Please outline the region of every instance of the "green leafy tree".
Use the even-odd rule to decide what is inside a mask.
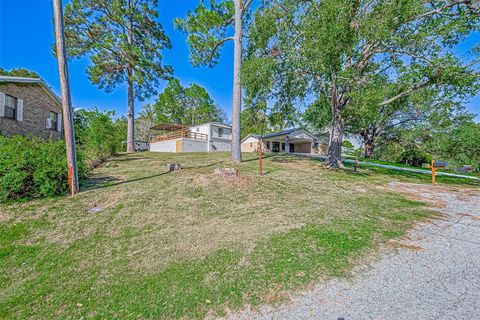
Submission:
[[[257,134],[264,135],[270,132],[270,125],[268,116],[263,109],[253,108],[245,108],[241,114],[241,134],[242,138],[249,134]]]
[[[0,67],[0,75],[3,76],[23,77],[30,78],[40,78],[40,76],[35,72],[27,69],[21,68],[14,68],[9,71],[5,69]]]
[[[76,140],[78,146],[84,153],[86,158],[91,162],[99,160],[103,160],[113,155],[122,150],[122,142],[126,133],[126,129],[125,120],[116,116],[114,111],[108,111],[102,112],[95,108],[91,110],[78,109],[74,113],[74,124]]]
[[[219,1],[211,0],[207,6],[201,0],[198,7],[192,12],[188,13],[185,19],[175,19],[176,27],[188,35],[187,40],[190,46],[191,61],[194,66],[214,66],[220,57],[220,51],[222,46],[227,42],[232,40],[234,43],[234,75],[232,114],[232,160],[236,162],[241,162],[240,134],[240,124],[242,97],[241,78],[243,27],[244,20],[248,17],[248,9],[253,0],[229,0]]]
[[[153,107],[153,115],[155,120],[159,122],[192,125],[215,121],[224,121],[225,116],[220,108],[214,102],[206,90],[206,89],[197,84],[193,84],[187,87],[183,87],[180,83],[178,79],[171,79],[164,91],[160,93]]]
[[[479,91],[474,77],[464,77],[460,82],[456,82],[454,90],[450,88],[446,89],[440,86],[440,90],[435,87],[428,87],[414,92],[407,96],[386,105],[382,105],[382,101],[387,97],[395,94],[397,84],[389,83],[387,79],[373,83],[372,87],[367,87],[360,93],[354,93],[351,106],[345,109],[343,116],[346,122],[346,129],[349,133],[358,134],[363,138],[365,150],[365,157],[370,158],[373,154],[376,147],[381,139],[388,137],[398,130],[410,130],[417,133],[416,127],[427,128],[431,125],[449,124],[450,119],[463,110],[463,103],[467,97],[475,94]]]
[[[462,41],[480,27],[480,6],[477,0],[404,0],[370,1],[314,0],[310,1],[294,0],[272,0],[256,15],[250,33],[249,60],[260,59],[273,61],[271,99],[290,101],[294,99],[311,99],[327,103],[330,110],[330,140],[326,164],[332,168],[342,167],[341,156],[341,145],[344,133],[349,123],[348,112],[364,104],[376,83],[388,79],[388,85],[382,86],[371,101],[376,107],[372,112],[393,106],[402,106],[401,100],[421,91],[433,89],[453,95],[469,86],[476,86],[478,82],[478,50],[472,50],[473,61],[466,61],[455,51],[454,46]]]
[[[168,79],[173,72],[171,67],[162,65],[162,51],[166,48],[170,48],[171,44],[162,27],[158,21],[157,0],[74,0],[65,7],[65,31],[68,55],[72,57],[89,56],[93,63],[87,69],[90,80],[101,88],[109,92],[119,85],[126,82],[128,94],[128,108],[127,119],[128,123],[127,144],[127,151],[134,152],[134,103],[136,99],[142,100],[156,93],[155,88],[159,79]]]
[[[139,115],[136,120],[135,128],[136,132],[135,136],[136,136],[138,140],[148,142],[153,134],[151,129],[156,123],[155,117],[155,113],[152,105],[147,104]]]
[[[476,123],[473,119],[473,115],[463,117],[446,128],[438,131],[431,135],[429,140],[425,144],[425,148],[438,159],[450,161],[454,165],[472,165],[476,168],[480,168],[480,123]]]

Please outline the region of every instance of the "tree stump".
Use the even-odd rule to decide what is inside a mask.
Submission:
[[[167,164],[167,170],[170,171],[180,171],[181,169],[181,165],[177,163],[171,163]]]

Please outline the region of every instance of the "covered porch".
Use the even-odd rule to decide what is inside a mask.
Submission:
[[[196,132],[192,132],[189,127],[179,124],[160,124],[151,128],[151,130],[163,131],[163,133],[152,137],[150,140],[150,143],[154,143],[159,142],[171,140],[182,139],[190,139],[197,140],[208,141],[208,135],[203,133]]]
[[[301,129],[292,129],[283,131],[263,136],[263,140],[264,146],[267,152],[290,153],[312,153],[312,151],[315,147],[315,139],[313,135],[306,131]]]

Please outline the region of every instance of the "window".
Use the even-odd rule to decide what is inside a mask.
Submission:
[[[199,132],[199,127],[197,127],[196,130],[196,132]]]
[[[218,131],[218,137],[222,137],[223,133],[223,128],[219,128]]]
[[[268,140],[266,143],[266,148],[269,149],[270,149],[270,143]]]
[[[5,95],[5,108],[4,115],[6,118],[15,119],[16,119],[17,114],[16,109],[17,111],[17,98],[13,97],[14,96]]]
[[[250,148],[254,147],[253,146],[253,143],[250,143]]]
[[[49,117],[50,121],[50,125],[49,129],[56,130],[57,130],[58,122],[58,114],[54,112],[50,112]]]
[[[285,151],[285,143],[282,143],[282,151]]]

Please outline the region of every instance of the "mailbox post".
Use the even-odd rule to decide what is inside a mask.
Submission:
[[[431,164],[432,176],[432,185],[435,185],[436,183],[436,177],[435,160],[432,160]]]
[[[440,161],[432,160],[431,164],[432,176],[432,185],[435,185],[436,183],[436,170],[439,169],[444,169],[447,167],[447,163],[443,161]]]

